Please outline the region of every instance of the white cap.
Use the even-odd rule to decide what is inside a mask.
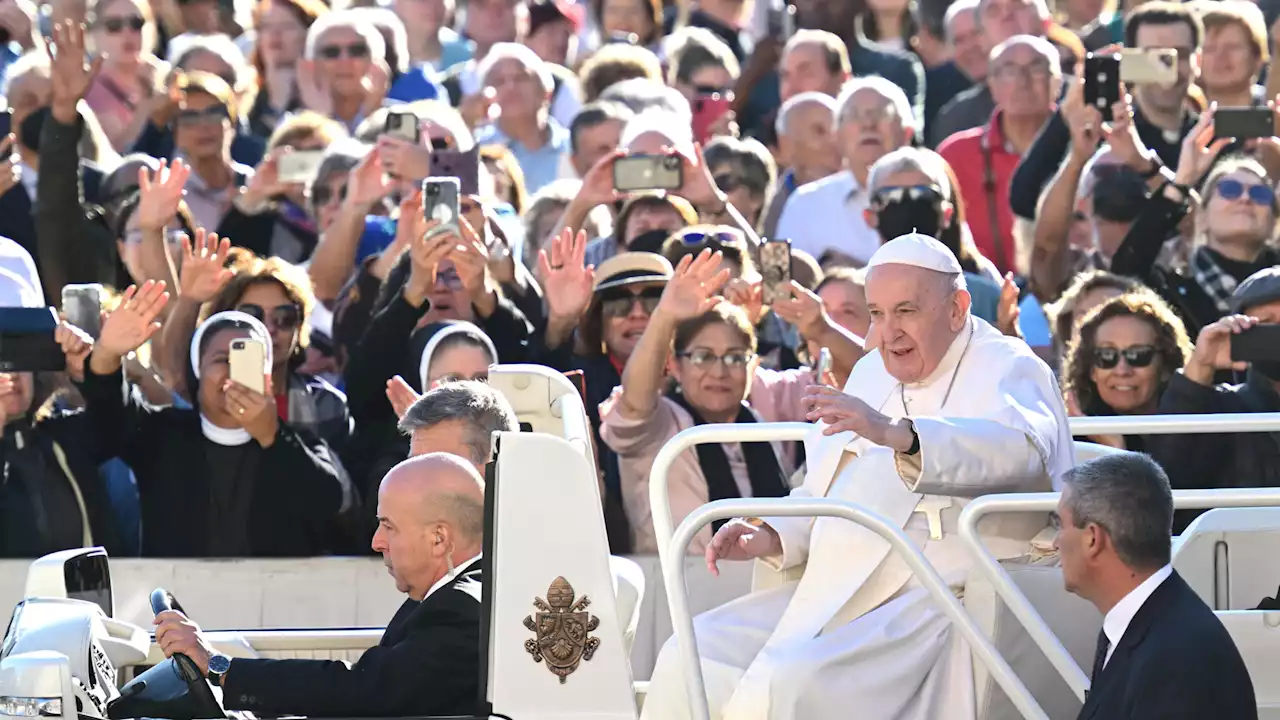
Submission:
[[[920,233],[910,233],[896,238],[884,244],[875,252],[866,266],[868,270],[881,265],[894,264],[909,265],[949,274],[962,274],[963,270],[958,260],[952,251],[936,239]]]

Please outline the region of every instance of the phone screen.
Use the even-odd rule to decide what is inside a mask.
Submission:
[[[0,139],[12,132],[12,111],[10,108],[0,112]]]
[[[791,250],[790,239],[767,240],[760,248],[760,261],[763,280],[762,299],[765,305],[771,305],[777,302],[791,297],[790,285],[791,279]]]

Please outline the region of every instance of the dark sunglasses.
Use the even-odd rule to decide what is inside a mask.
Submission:
[[[135,32],[140,32],[146,26],[146,22],[142,17],[134,16],[129,18],[118,17],[105,19],[101,22],[101,26],[110,34],[117,34],[127,28]]]
[[[1144,368],[1150,366],[1155,359],[1157,351],[1155,347],[1148,345],[1139,345],[1122,349],[1111,347],[1099,347],[1094,350],[1093,364],[1095,368],[1106,370],[1113,369],[1118,366],[1121,358],[1132,368]]]
[[[328,45],[320,47],[316,53],[322,58],[330,60],[334,60],[342,57],[345,51],[346,56],[353,59],[362,59],[370,57],[370,49],[367,43],[355,43],[348,45]]]
[[[627,316],[638,301],[647,315],[652,315],[660,301],[664,288],[660,287],[650,287],[636,293],[623,288],[612,289],[602,294],[602,311],[604,316],[618,318]]]
[[[437,271],[436,280],[437,285],[443,284],[445,288],[451,291],[455,291],[462,290],[464,286],[460,277],[456,270],[452,268]]]
[[[1227,178],[1219,181],[1215,188],[1217,195],[1226,201],[1233,201],[1242,197],[1246,192],[1250,203],[1261,206],[1271,206],[1275,201],[1275,195],[1273,190],[1264,184],[1247,184],[1235,179]]]
[[[298,327],[301,321],[301,311],[295,304],[280,305],[270,309],[269,315],[267,310],[258,304],[240,304],[236,309],[262,322],[266,323],[269,317],[271,325],[282,331],[293,331]]]
[[[914,201],[927,200],[933,202],[940,202],[944,199],[939,187],[926,185],[915,185],[917,186],[894,187],[881,188],[874,193],[870,199],[869,206],[875,210],[883,209],[886,205],[900,203],[906,200]]]
[[[228,110],[225,106],[219,104],[207,108],[203,110],[185,109],[179,111],[176,117],[178,125],[213,124],[218,124],[231,117]]]
[[[334,199],[335,194],[331,186],[324,184],[316,184],[313,188],[311,194],[312,203],[316,206],[323,206],[329,204]],[[347,187],[345,183],[337,190],[336,196],[339,202],[344,201],[347,193]]]
[[[749,179],[743,176],[730,173],[724,173],[713,176],[713,179],[719,189],[726,193],[730,193],[739,188],[745,187],[750,191],[761,192],[756,183],[751,182]]]

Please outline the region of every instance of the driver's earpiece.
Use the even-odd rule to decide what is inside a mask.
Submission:
[[[438,545],[444,543],[444,538],[438,531],[435,535],[435,543]]]

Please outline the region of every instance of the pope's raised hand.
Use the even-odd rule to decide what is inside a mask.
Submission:
[[[729,269],[721,269],[722,253],[705,249],[696,256],[686,256],[680,260],[662,295],[657,311],[679,321],[695,318],[716,306],[723,298],[717,294],[729,279]]]
[[[705,557],[709,571],[715,576],[719,575],[718,564],[719,560],[742,561],[780,554],[782,550],[780,539],[775,530],[766,524],[756,525],[743,519],[735,519],[723,525],[706,548]]]

